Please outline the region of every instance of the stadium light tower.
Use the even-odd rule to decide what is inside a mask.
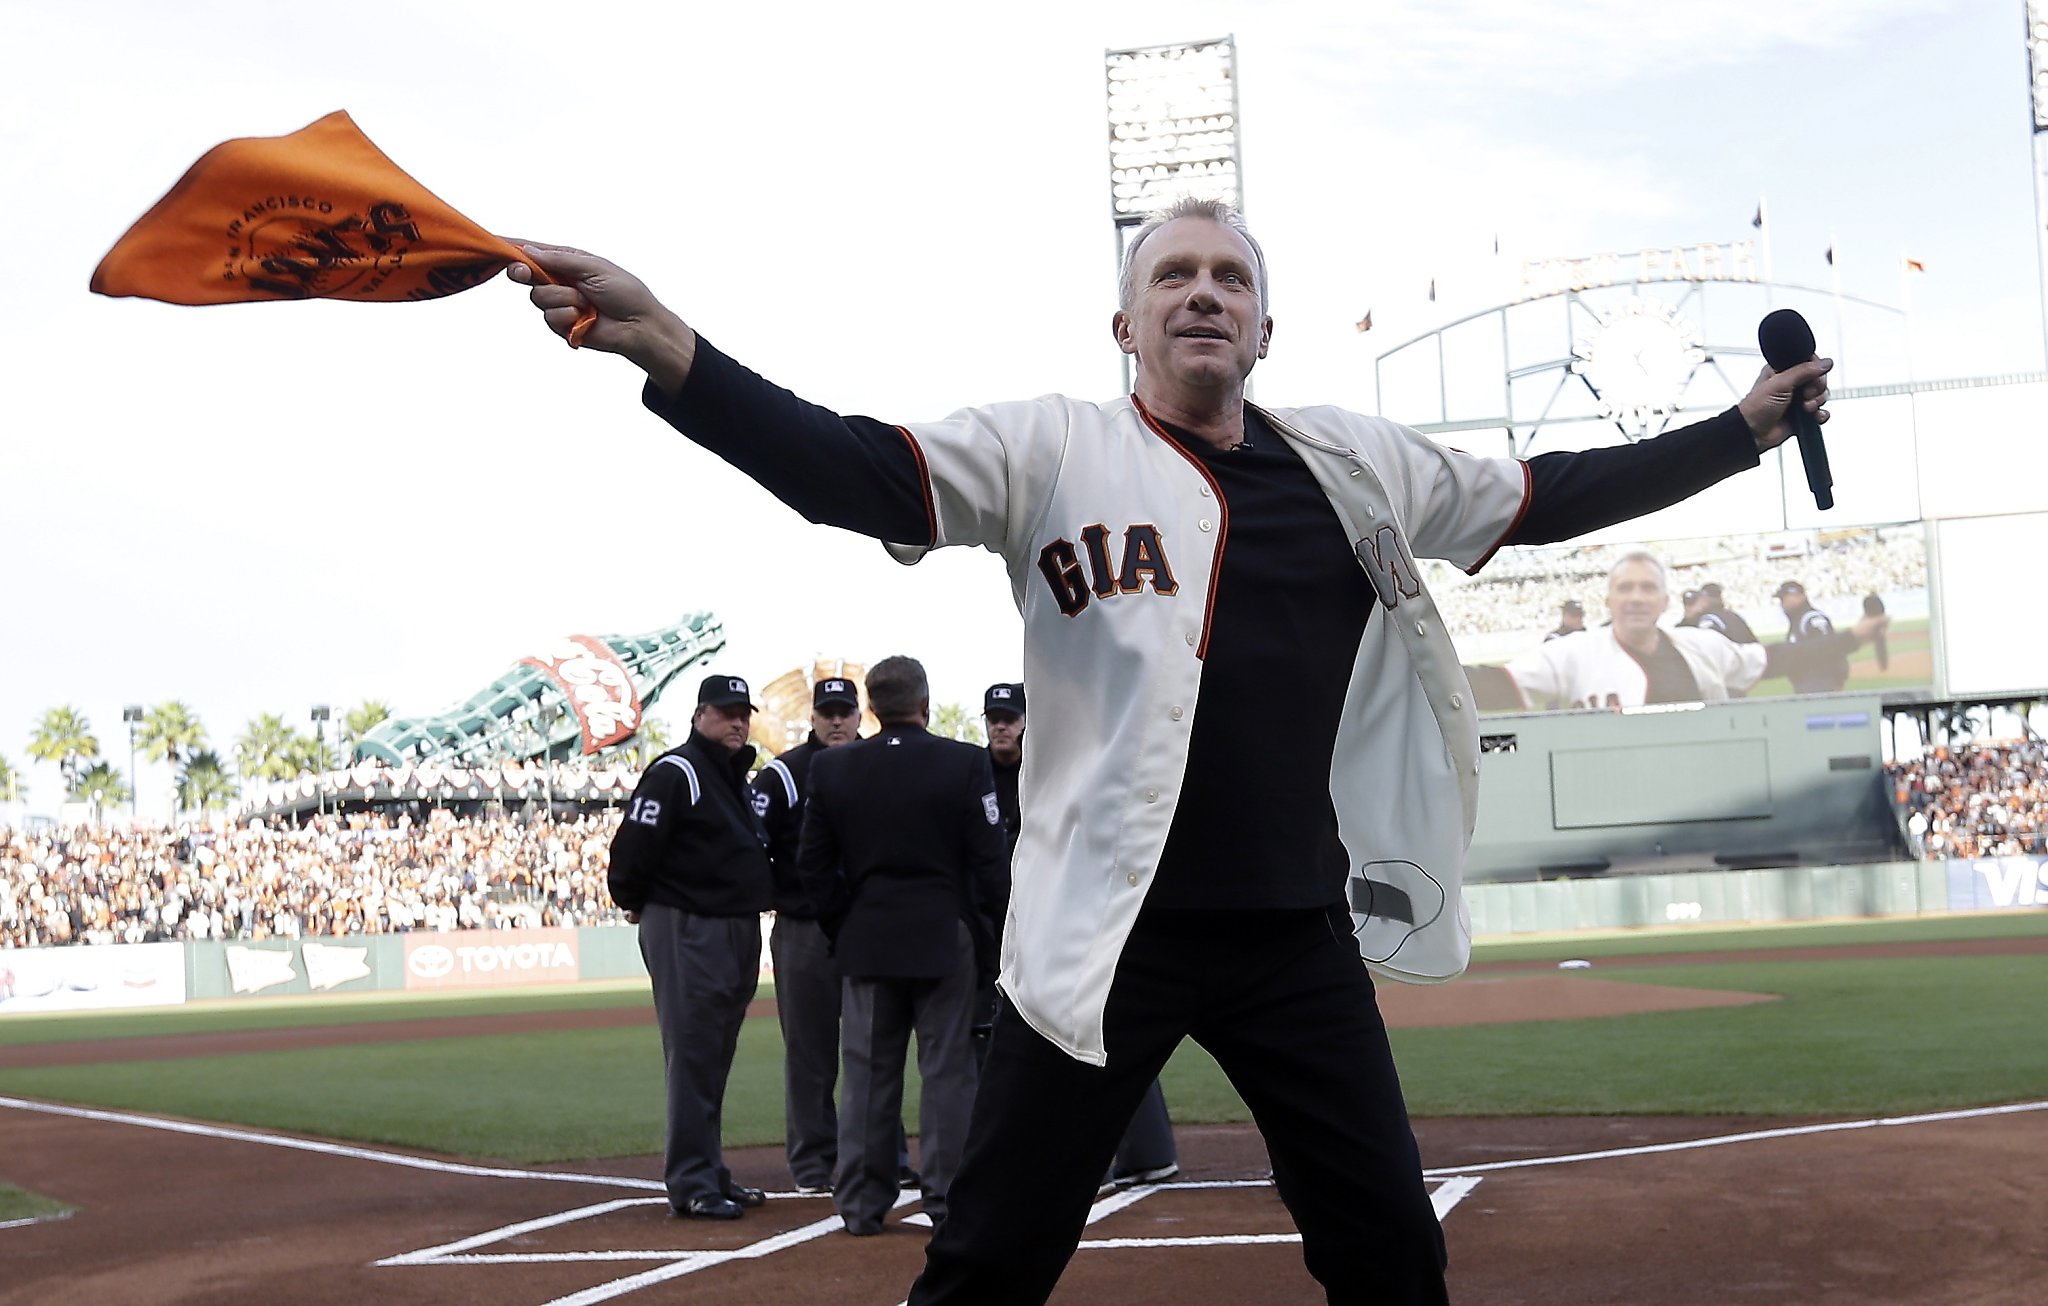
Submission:
[[[2030,83],[2031,136],[2035,176],[2036,232],[2042,287],[2044,348],[2048,348],[2048,0],[2025,0],[2026,37]]]
[[[139,725],[144,719],[143,709],[138,705],[126,705],[123,710],[123,720],[127,727],[130,743],[130,748],[131,828],[135,825],[137,817],[136,803],[139,784],[136,772],[137,734]]]
[[[1105,51],[1111,205],[1119,276],[1129,235],[1153,212],[1185,195],[1224,200],[1242,210],[1235,36],[1224,38]],[[1131,359],[1123,355],[1125,390],[1131,386]]]
[[[316,704],[310,708],[310,719],[316,731],[317,803],[319,815],[325,816],[325,788],[324,777],[326,773],[325,744],[324,732],[332,713],[327,704]]]

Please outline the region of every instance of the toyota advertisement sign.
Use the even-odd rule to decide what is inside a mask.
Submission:
[[[404,936],[405,987],[409,990],[503,987],[576,982],[579,978],[577,931],[570,928],[540,928],[496,931],[416,932]]]

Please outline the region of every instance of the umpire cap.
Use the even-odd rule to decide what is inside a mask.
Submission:
[[[858,691],[853,682],[843,678],[826,678],[818,681],[814,688],[813,707],[818,708],[834,705],[842,705],[858,711],[859,707]]]
[[[1004,712],[1022,716],[1026,710],[1024,686],[1020,683],[998,683],[988,687],[985,693],[984,712]]]
[[[696,705],[700,707],[709,706],[720,707],[744,705],[755,712],[759,708],[751,702],[751,693],[746,681],[742,678],[723,675],[709,675],[701,682]]]
[[[1786,580],[1776,589],[1775,596],[1781,598],[1789,595],[1796,596],[1803,596],[1805,592],[1802,585],[1797,580]]]

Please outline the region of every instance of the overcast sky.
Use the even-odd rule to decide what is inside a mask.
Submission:
[[[977,703],[983,685],[1019,674],[1017,623],[999,561],[978,551],[900,568],[870,542],[807,524],[642,411],[629,365],[563,349],[507,282],[427,305],[272,304],[192,309],[87,294],[99,256],[203,151],[227,137],[283,134],[341,107],[403,168],[488,228],[598,250],[642,274],[710,340],[809,399],[893,420],[931,419],[968,404],[1057,391],[1103,399],[1119,388],[1103,103],[1103,49],[1236,34],[1248,211],[1270,254],[1277,328],[1260,398],[1376,410],[1374,353],[1499,300],[1495,236],[1509,259],[1747,238],[1758,196],[1769,197],[1776,276],[1823,286],[1834,239],[1846,292],[1896,303],[1902,251],[1928,267],[1914,285],[1916,371],[1925,378],[2040,369],[2043,341],[2021,0],[1670,0],[1374,0],[1369,4],[1058,3],[1017,6],[426,3],[409,9],[1,0],[0,232],[18,264],[0,329],[4,392],[6,674],[0,678],[0,754],[29,769],[31,810],[55,810],[56,770],[24,757],[34,720],[57,703],[87,712],[110,759],[126,766],[122,704],[189,701],[224,753],[251,715],[381,698],[405,714],[441,711],[555,636],[645,630],[701,609],[723,618],[731,644],[717,667],[765,681],[814,655],[923,657],[940,699]],[[168,775],[145,766],[142,810],[164,806]]]

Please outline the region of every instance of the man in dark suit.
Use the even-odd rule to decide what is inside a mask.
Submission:
[[[984,750],[929,734],[930,704],[926,672],[914,658],[890,657],[876,664],[866,677],[870,706],[883,728],[879,735],[820,753],[813,759],[798,869],[843,976],[840,1126],[834,1201],[850,1234],[877,1234],[897,1195],[897,1136],[909,1035],[915,1029],[922,1082],[920,1153],[925,1213],[935,1225],[944,1218],[949,1185],[959,1163],[977,1080],[970,1031],[977,980],[995,966],[995,928],[987,909],[1001,883],[1005,852],[993,779]]]

